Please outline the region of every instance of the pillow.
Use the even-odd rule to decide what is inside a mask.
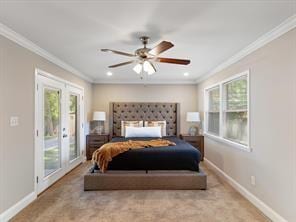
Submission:
[[[147,127],[153,127],[160,126],[161,128],[161,135],[162,137],[166,136],[166,121],[164,120],[162,121],[145,121],[145,122],[144,126]]]
[[[127,126],[136,127],[143,127],[143,121],[121,121],[121,136],[123,136],[124,138],[125,134],[125,130]]]
[[[156,137],[160,138],[161,136],[161,127],[131,127],[127,126],[126,128],[125,135],[126,139],[128,137]]]

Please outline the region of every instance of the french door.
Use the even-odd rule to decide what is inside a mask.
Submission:
[[[83,89],[74,86],[59,80],[40,74],[36,74],[36,81],[37,85],[36,94],[36,142],[35,140],[36,167],[35,171],[36,175],[37,193],[40,193],[76,166],[83,160],[82,156],[83,150]]]

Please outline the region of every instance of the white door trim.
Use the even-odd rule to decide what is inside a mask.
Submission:
[[[66,155],[67,139],[69,138],[64,139],[63,135],[67,133],[66,130],[66,122],[65,118],[66,110],[66,91],[65,84],[61,82],[55,80],[38,74],[38,89],[36,93],[38,94],[38,101],[36,101],[38,109],[35,116],[38,133],[36,131],[36,157],[37,179],[39,176],[39,180],[37,188],[37,193],[41,192],[51,185],[65,174],[67,169],[66,164]],[[48,175],[44,175],[45,163],[43,160],[44,154],[43,149],[45,144],[44,137],[44,108],[44,96],[45,90],[53,90],[58,92],[59,98],[60,111],[59,118],[60,120],[58,134],[59,160],[60,164],[59,168],[53,169],[55,170]]]
[[[35,81],[38,75],[40,75],[44,76],[48,78],[50,78],[57,81],[61,82],[74,87],[77,88],[81,89],[83,92],[84,95],[84,88],[81,86],[77,84],[71,82],[62,78],[56,76],[52,74],[37,68],[35,70]]]
[[[38,138],[37,131],[39,127],[40,121],[38,118],[38,108],[39,110],[38,103],[38,76],[42,76],[59,82],[65,84],[65,86],[73,87],[74,88],[79,89],[82,93],[81,92],[80,107],[81,117],[79,123],[80,121],[80,131],[81,129],[80,138],[80,150],[81,158],[77,158],[71,165],[64,174],[65,174],[74,168],[79,164],[85,159],[84,155],[85,155],[85,130],[84,109],[84,88],[79,85],[76,84],[56,76],[52,74],[37,68],[35,70],[35,87],[34,91],[35,95],[35,110],[34,137],[34,176],[33,181],[34,179],[34,191],[37,196],[38,194],[37,180],[38,172],[38,165],[39,167],[38,160],[38,145],[39,147],[38,141],[39,143]]]

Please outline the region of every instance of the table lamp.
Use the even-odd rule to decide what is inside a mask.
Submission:
[[[104,122],[106,119],[106,113],[102,111],[95,111],[93,114],[93,119],[91,120],[95,121],[99,122],[98,123],[94,130],[94,133],[99,134],[100,134],[100,135],[104,133]]]
[[[187,112],[186,120],[187,122],[196,123],[194,122],[198,123],[202,120],[200,120],[200,116],[199,112]],[[189,129],[189,135],[193,136],[197,135],[198,131],[198,127],[194,125],[191,125]]]

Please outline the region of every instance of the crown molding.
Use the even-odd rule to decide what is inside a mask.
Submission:
[[[296,27],[296,14],[287,19],[281,24],[265,34],[233,56],[226,60],[226,61],[219,65],[210,72],[203,75],[195,80],[166,80],[166,82],[161,81],[157,81],[148,80],[150,81],[132,80],[117,80],[95,79],[85,75],[70,65],[64,62],[63,61],[24,37],[3,24],[0,22],[0,34],[23,47],[33,52],[66,70],[87,81],[91,83],[102,84],[168,84],[197,84],[205,80],[233,64],[260,48]]]
[[[231,57],[208,73],[207,73],[196,79],[196,83],[199,83],[205,80],[235,63],[260,48],[291,30],[296,27],[296,14],[294,14],[294,15],[290,17],[273,29],[266,33],[260,37],[255,41],[249,45],[233,56]]]
[[[50,53],[37,45],[23,36],[14,31],[8,27],[1,23],[0,24],[0,35],[1,35],[12,41],[25,48],[31,51],[44,58],[62,68],[85,80],[91,83],[93,82],[93,79],[83,74],[79,71],[73,67]]]
[[[196,81],[194,80],[185,80],[187,81],[181,80],[142,80],[137,79],[135,80],[109,80],[101,79],[97,79],[92,83],[97,84],[116,84],[114,85],[121,84],[132,84],[137,85],[135,84],[149,85],[197,85]]]

